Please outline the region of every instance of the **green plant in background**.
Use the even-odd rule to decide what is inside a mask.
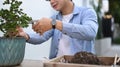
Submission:
[[[96,12],[97,14],[99,27],[98,30],[97,39],[101,39],[102,37],[102,24],[101,20],[102,16],[100,15],[102,15],[101,11],[102,5],[102,0],[98,0],[98,6],[97,4],[96,6],[94,1],[96,0],[90,0],[90,2],[92,6]]]
[[[109,0],[109,12],[113,15],[114,19],[114,22],[115,24],[119,24],[119,28],[120,26],[120,0]],[[120,44],[120,37],[116,37],[113,39],[113,43],[116,44]]]
[[[118,23],[120,26],[120,0],[109,0],[109,12],[113,15],[115,23]]]
[[[28,27],[29,20],[30,21],[33,19],[31,17],[27,16],[27,14],[22,11],[24,10],[20,8],[20,6],[22,3],[22,1],[14,0],[5,0],[3,4],[4,5],[10,6],[8,7],[10,8],[6,9],[1,8],[0,11],[0,29],[4,34],[5,37],[16,37],[16,33],[17,33],[16,27],[20,26],[24,28],[24,27]]]
[[[120,38],[118,37],[119,38],[115,38],[113,41],[114,44],[116,44],[120,45]]]

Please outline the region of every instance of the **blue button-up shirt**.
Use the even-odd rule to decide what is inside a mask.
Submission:
[[[63,23],[63,27],[62,31],[56,30],[58,29],[53,29],[46,32],[41,36],[39,35],[41,34],[30,34],[28,33],[30,37],[31,38],[27,41],[30,43],[35,44],[40,44],[46,41],[50,38],[52,37],[50,52],[49,58],[51,59],[56,57],[56,56],[58,52],[58,46],[60,38],[62,34],[62,33],[68,35],[70,38],[70,51],[72,55],[73,53],[73,55],[77,52],[82,51],[86,51],[94,53],[94,42],[98,29],[98,25],[96,12],[92,9],[83,7],[80,7],[74,6],[73,15],[73,17],[71,18],[69,23]],[[62,16],[61,13],[58,13],[58,14],[52,17],[52,18],[56,18],[58,20],[62,20]]]

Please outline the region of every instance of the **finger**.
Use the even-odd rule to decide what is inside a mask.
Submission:
[[[32,25],[32,29],[36,29],[36,28],[38,24],[37,22],[36,24],[34,24]]]
[[[34,25],[32,29],[37,32],[38,32],[40,28],[39,29],[39,24],[35,25]]]
[[[43,35],[45,31],[46,31],[44,27],[42,26],[40,31],[40,35]]]
[[[40,33],[40,35],[43,35],[43,33]]]
[[[41,35],[43,35],[43,31],[42,30],[38,33]]]
[[[37,20],[35,24],[32,24],[32,29],[36,28],[39,24],[40,22],[40,21],[39,19],[38,22]]]
[[[43,31],[42,26],[43,28],[42,23],[43,22],[39,22],[37,29],[38,32],[42,32]]]

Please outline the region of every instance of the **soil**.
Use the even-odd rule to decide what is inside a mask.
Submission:
[[[103,63],[98,59],[96,55],[92,54],[93,53],[82,51],[84,52],[79,52],[74,55],[72,59],[69,63],[73,63],[84,64],[92,64],[99,65],[103,65]]]

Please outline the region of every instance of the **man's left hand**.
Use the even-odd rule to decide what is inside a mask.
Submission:
[[[51,29],[52,29],[52,23],[51,25],[52,19],[48,18],[43,18],[39,20],[38,19],[37,23],[32,26],[32,28],[35,32],[40,33],[41,36],[44,32],[45,32]]]

